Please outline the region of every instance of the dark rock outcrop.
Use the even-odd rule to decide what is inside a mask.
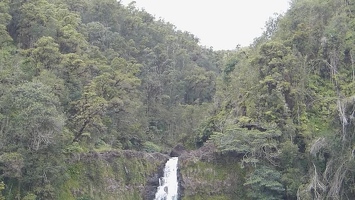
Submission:
[[[155,194],[159,185],[159,178],[163,176],[164,174],[164,169],[166,161],[170,158],[167,155],[158,153],[153,153],[154,156],[155,154],[154,158],[157,158],[163,161],[161,165],[159,165],[159,166],[154,173],[150,175],[148,179],[144,188],[144,192],[143,197],[144,200],[151,200],[155,198]]]
[[[170,153],[170,156],[173,157],[178,157],[187,152],[184,147],[183,145],[179,144],[177,145],[176,145]]]
[[[159,167],[156,172],[157,173],[154,173],[149,177],[145,187],[144,192],[143,199],[146,200],[151,200],[155,198],[155,195],[157,191],[157,189],[159,185],[159,178],[164,176],[164,171],[165,163]]]

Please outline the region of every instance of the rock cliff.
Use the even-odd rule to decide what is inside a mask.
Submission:
[[[155,190],[158,185],[158,180],[162,173],[163,167],[169,156],[159,153],[150,153],[134,151],[109,151],[99,153],[95,152],[75,155],[68,162],[70,166],[67,171],[67,180],[62,184],[59,199],[73,200],[82,199],[128,200],[143,199],[150,200],[154,198]]]
[[[238,162],[239,158],[229,155],[220,155],[216,153],[215,146],[211,143],[206,143],[204,146],[197,150],[182,154],[179,160],[179,164],[181,179],[181,200],[197,200],[201,199],[206,200],[214,200],[245,199],[245,193],[242,189],[245,175],[245,170],[240,168]]]

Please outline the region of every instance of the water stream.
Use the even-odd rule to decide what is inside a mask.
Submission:
[[[164,175],[163,177],[159,179],[159,186],[156,193],[155,198],[154,200],[177,200],[178,198],[178,186],[177,171],[178,157],[171,157],[167,162],[164,169]]]

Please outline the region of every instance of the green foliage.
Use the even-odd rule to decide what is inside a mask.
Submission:
[[[31,48],[38,39],[42,36],[55,36],[55,28],[56,22],[52,15],[54,11],[54,5],[49,3],[45,0],[34,0],[36,1],[26,2],[22,4],[18,11],[19,13],[19,17],[13,17],[16,24],[12,24],[12,26],[16,26],[17,29],[16,40],[18,42],[25,48]]]
[[[273,199],[277,200],[282,198],[282,195],[284,191],[284,186],[280,183],[281,175],[278,171],[274,170],[273,169],[266,166],[261,166],[257,168],[256,168],[254,172],[250,175],[248,177],[244,185],[248,187],[249,189],[248,196],[252,199],[260,199],[264,200],[269,199]]]
[[[73,115],[72,121],[73,127],[76,127],[75,133],[73,141],[77,141],[83,134],[86,129],[90,129],[90,126],[97,125],[97,129],[98,128],[104,129],[104,125],[101,120],[104,113],[107,107],[107,103],[103,97],[97,96],[94,92],[90,91],[91,87],[85,87],[85,92],[82,97],[82,98],[72,103],[75,111],[75,115]]]
[[[39,71],[41,70],[41,68],[49,69],[53,68],[59,64],[61,57],[61,55],[59,51],[59,45],[55,43],[55,40],[51,37],[42,37],[34,44],[34,48],[31,51],[31,56],[30,56],[34,61],[36,64]]]
[[[248,187],[253,186],[256,192],[250,190],[248,197],[258,199],[282,198],[295,199],[300,197],[306,199],[311,197],[320,199],[335,198],[345,198],[353,193],[347,177],[351,177],[353,173],[348,171],[347,163],[353,162],[348,153],[353,151],[353,86],[354,81],[353,54],[353,5],[347,1],[338,1],[300,0],[291,2],[291,7],[288,12],[267,24],[267,31],[248,48],[239,49],[234,52],[225,52],[222,59],[226,72],[217,83],[213,115],[201,125],[200,138],[205,138],[202,143],[211,137],[217,146],[219,152],[239,157],[241,161],[252,163],[257,167],[246,174],[249,178]],[[276,178],[274,183],[285,190],[266,191],[256,189],[267,186],[273,188],[262,177],[268,173],[274,174]],[[264,132],[257,132],[254,127],[269,127],[279,133],[272,138],[263,137]],[[257,147],[271,145],[275,150],[274,154],[266,154]],[[293,177],[303,177],[297,179]]]
[[[40,82],[31,82],[29,83],[20,85],[12,90],[10,94],[8,94],[6,101],[8,108],[6,114],[8,117],[9,122],[6,128],[7,131],[2,135],[5,142],[8,148],[13,148],[13,145],[19,145],[14,148],[24,148],[32,151],[37,151],[47,147],[53,143],[55,143],[64,126],[64,117],[59,108],[59,99],[52,94],[50,88],[44,85]]]
[[[90,151],[103,152],[121,149],[132,149],[153,152],[164,151],[179,142],[190,148],[200,147],[210,140],[214,142],[221,157],[232,156],[247,169],[244,187],[251,199],[275,199],[279,198],[296,199],[298,194],[306,198],[315,195],[320,199],[354,196],[353,170],[354,90],[355,71],[354,64],[355,7],[350,1],[292,0],[290,10],[282,16],[276,16],[267,22],[265,33],[249,47],[242,47],[232,51],[216,51],[198,46],[198,38],[187,32],[178,31],[173,25],[157,19],[146,12],[135,7],[134,2],[127,7],[114,0],[77,0],[73,1],[45,0],[24,1],[20,0],[2,0],[0,4],[0,159],[1,175],[6,186],[1,192],[9,199],[83,199],[87,198],[104,199],[105,195],[86,187],[83,171],[75,167],[68,169],[68,175],[60,176],[65,169],[65,160],[77,159]],[[122,160],[108,170],[100,163],[86,163],[88,172],[102,184],[107,177],[113,177],[126,184],[144,184],[145,170],[156,168],[148,163],[137,161],[126,163]],[[216,175],[220,178],[239,169],[235,167],[223,172],[217,170]],[[138,192],[126,191],[127,199],[139,198]],[[211,180],[215,177],[207,172],[199,174]],[[125,171],[123,167],[131,168],[137,174]],[[72,195],[85,187],[83,194]],[[214,195],[215,198],[226,199],[224,195]],[[211,167],[199,164],[200,169],[206,169]],[[204,198],[207,196],[196,194],[194,198]]]
[[[214,196],[208,195],[204,196],[202,195],[198,195],[196,196],[188,197],[184,197],[185,200],[226,200],[231,199],[227,196],[221,195],[212,195]]]
[[[161,152],[161,147],[151,142],[147,141],[144,143],[143,144],[143,150],[147,151],[148,152],[152,152],[150,153],[155,152]]]
[[[301,185],[305,182],[304,178],[294,178],[297,177],[302,177],[303,173],[299,168],[295,168],[289,167],[286,170],[286,172],[283,172],[280,183],[281,181],[285,187],[285,191],[286,195],[290,198],[295,198],[293,197],[297,196],[297,193]]]
[[[7,45],[12,43],[12,39],[8,32],[6,27],[9,23],[12,17],[9,13],[9,8],[10,8],[9,4],[9,0],[5,0],[1,2],[0,3],[0,39],[0,48],[6,47]]]
[[[85,151],[84,150],[82,147],[78,142],[73,142],[73,143],[69,145],[64,149],[64,153],[73,154],[77,153],[81,153]]]
[[[5,188],[5,185],[2,181],[0,184],[0,200],[5,200],[5,198],[2,193],[3,193],[3,192]]]
[[[24,159],[22,155],[18,153],[5,153],[0,156],[0,160],[3,176],[8,177],[14,178],[18,178],[22,177],[22,169],[24,166]]]
[[[256,165],[259,161],[259,159],[264,159],[272,163],[276,162],[274,159],[278,157],[278,138],[282,134],[278,131],[273,130],[263,131],[255,130],[251,131],[246,129],[238,128],[231,128],[222,133],[215,133],[212,138],[216,145],[219,151],[223,153],[234,152],[242,156],[244,158],[240,161],[243,167],[245,164],[249,164]]]
[[[197,199],[195,200],[204,199],[248,199],[246,196],[246,191],[243,187],[244,180],[245,174],[245,170],[239,167],[235,158],[226,156],[222,157],[218,156],[218,158],[211,162],[207,160],[199,160],[196,158],[190,157],[188,158],[184,157],[179,160],[180,164],[180,171],[183,180],[192,180],[184,183],[185,187],[183,199]],[[213,160],[213,155],[208,158]],[[203,151],[202,153],[208,153]],[[197,152],[197,157],[199,154]]]
[[[24,200],[36,200],[37,198],[37,196],[35,194],[31,193],[29,194],[28,194],[21,199]]]
[[[157,152],[165,151],[178,141],[189,145],[193,148],[198,126],[207,116],[215,91],[215,82],[218,70],[219,57],[213,50],[198,46],[198,39],[190,33],[178,31],[173,25],[156,19],[145,11],[135,8],[134,3],[127,7],[114,0],[100,1],[96,0],[82,1],[37,0],[33,1],[11,0],[0,1],[0,125],[1,175],[6,186],[4,193],[8,199],[22,198],[29,199],[73,199],[69,187],[63,187],[64,192],[53,188],[61,188],[68,180],[68,185],[77,186],[80,180],[70,182],[67,176],[62,174],[68,162],[92,151],[101,152],[129,149]],[[124,182],[144,184],[142,177],[130,174]],[[138,199],[139,192],[132,192],[126,199]],[[89,193],[75,196],[75,198],[93,197]],[[93,166],[92,173],[98,173]]]

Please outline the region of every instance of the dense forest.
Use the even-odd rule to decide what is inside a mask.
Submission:
[[[39,199],[71,199],[76,200],[105,199],[116,199],[104,195],[105,191],[99,194],[87,184],[89,180],[98,184],[108,180],[119,185],[125,185],[125,189],[112,188],[126,195],[124,199],[143,199],[129,186],[143,187],[146,183],[143,177],[156,167],[150,157],[154,153],[166,154],[177,144],[183,145],[187,150],[203,153],[212,153],[214,159],[203,158],[218,167],[222,159],[228,172],[237,174],[240,188],[227,194],[210,192],[211,199],[314,199],[352,199],[355,195],[355,64],[355,2],[351,0],[292,0],[288,11],[283,15],[278,15],[266,22],[264,33],[248,47],[238,47],[234,50],[218,51],[199,45],[199,39],[191,33],[177,30],[175,26],[136,7],[134,2],[126,6],[114,0],[1,0],[0,7],[0,199],[34,200]],[[182,199],[207,199],[199,194],[194,197],[182,196]],[[96,156],[104,155],[105,161],[97,161]],[[197,169],[191,173],[198,175],[202,165]],[[107,171],[104,165],[112,165],[112,169]],[[118,161],[111,161],[112,156],[119,157]],[[79,182],[84,175],[90,178]],[[214,169],[213,174],[219,174],[219,169]],[[130,171],[140,175],[135,177]]]

